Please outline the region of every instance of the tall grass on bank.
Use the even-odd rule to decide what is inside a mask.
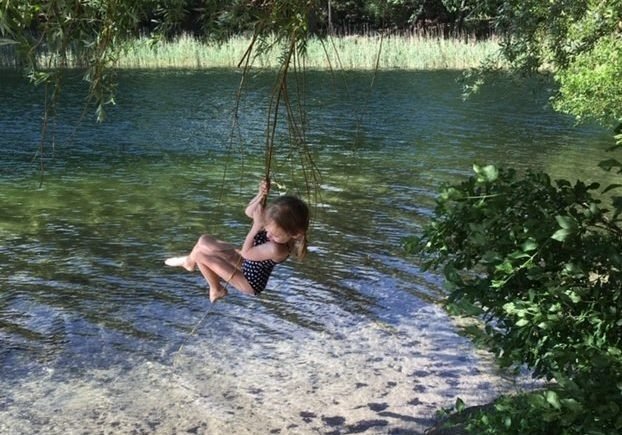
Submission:
[[[379,69],[431,70],[448,69],[465,69],[477,67],[487,58],[497,53],[499,49],[498,41],[494,39],[479,42],[469,38],[457,38],[447,39],[439,37],[428,37],[417,35],[407,35],[405,36],[387,36],[383,38],[376,36],[350,36],[329,39],[324,42],[329,57],[324,53],[319,41],[313,41],[308,48],[309,58],[306,65],[316,68],[327,68],[329,59],[333,68],[374,70],[377,64]]]
[[[497,53],[499,49],[498,41],[494,38],[482,41],[467,37],[445,39],[440,37],[430,37],[414,34],[397,36],[345,36],[311,40],[308,45],[305,66],[310,69],[374,70],[377,65],[379,69],[431,70],[442,69],[466,69],[478,66],[486,58]],[[221,44],[203,42],[189,36],[184,35],[172,41],[155,42],[146,38],[141,38],[127,44],[115,66],[122,69],[172,69],[235,68],[250,44],[250,38],[235,37]],[[253,66],[257,68],[276,68],[279,64],[280,50],[274,49],[270,52],[261,54],[254,59]],[[0,53],[0,67],[13,68],[17,66],[14,53],[5,47]],[[40,64],[58,66],[45,55],[40,54]],[[69,67],[79,67],[69,57]]]

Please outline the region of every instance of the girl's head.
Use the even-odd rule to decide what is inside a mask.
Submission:
[[[294,244],[294,253],[299,258],[303,258],[306,253],[307,245],[307,233],[309,225],[309,210],[305,202],[294,196],[285,195],[278,197],[269,204],[265,211],[266,229],[274,242],[281,243],[287,243],[293,240]]]

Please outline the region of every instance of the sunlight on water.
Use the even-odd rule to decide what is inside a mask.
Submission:
[[[473,162],[549,170],[556,176],[599,178],[594,167],[611,141],[606,133],[594,128],[575,128],[569,120],[546,109],[542,84],[500,84],[463,103],[455,72],[379,74],[372,89],[370,72],[339,75],[308,74],[309,140],[322,178],[314,193],[310,254],[304,262],[290,261],[277,268],[265,294],[256,299],[234,294],[212,306],[201,276],[163,267],[163,258],[187,252],[202,232],[240,244],[249,226],[243,210],[263,173],[264,112],[271,75],[257,74],[245,92],[238,130],[230,128],[239,75],[230,71],[122,73],[120,95],[107,123],[98,126],[89,118],[76,128],[83,102],[79,79],[65,84],[53,144],[46,145],[43,185],[37,155],[42,96],[15,74],[3,72],[0,114],[0,204],[0,369],[0,433],[135,433],[314,433],[422,431],[433,422],[434,412],[461,397],[468,404],[484,403],[500,393],[529,386],[527,379],[504,379],[488,356],[475,350],[436,303],[444,296],[439,276],[424,272],[400,250],[403,239],[417,232],[431,214],[439,186],[470,174]],[[274,178],[289,191],[304,192],[304,180],[282,153],[274,166]]]

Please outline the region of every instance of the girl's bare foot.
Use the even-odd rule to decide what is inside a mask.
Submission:
[[[209,293],[210,301],[213,303],[227,296],[228,292],[225,287],[219,286],[217,288],[213,287],[210,287]]]
[[[190,256],[187,256],[185,261],[181,266],[189,272],[194,272],[196,265],[196,263],[192,262],[190,258]]]
[[[187,256],[182,256],[178,257],[172,257],[165,260],[165,264],[168,266],[173,267],[182,267],[188,271],[191,272],[195,269],[194,265],[190,265],[189,257]]]

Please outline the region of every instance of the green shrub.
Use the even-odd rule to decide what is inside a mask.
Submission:
[[[435,215],[420,237],[407,242],[407,247],[421,256],[424,268],[442,269],[450,292],[448,300],[450,305],[470,312],[479,311],[485,320],[489,343],[503,365],[527,365],[536,377],[556,380],[556,388],[534,396],[528,403],[526,417],[518,419],[519,409],[508,406],[502,419],[486,418],[488,424],[501,424],[503,433],[547,433],[552,426],[561,433],[616,433],[622,430],[622,295],[622,229],[619,225],[620,197],[608,197],[614,207],[609,210],[602,206],[604,197],[597,192],[598,184],[570,183],[564,179],[553,183],[546,174],[530,172],[521,177],[511,170],[475,166],[476,175],[457,185],[444,186],[437,201]],[[524,427],[532,425],[531,432],[526,432]],[[610,186],[607,193],[617,186]]]

